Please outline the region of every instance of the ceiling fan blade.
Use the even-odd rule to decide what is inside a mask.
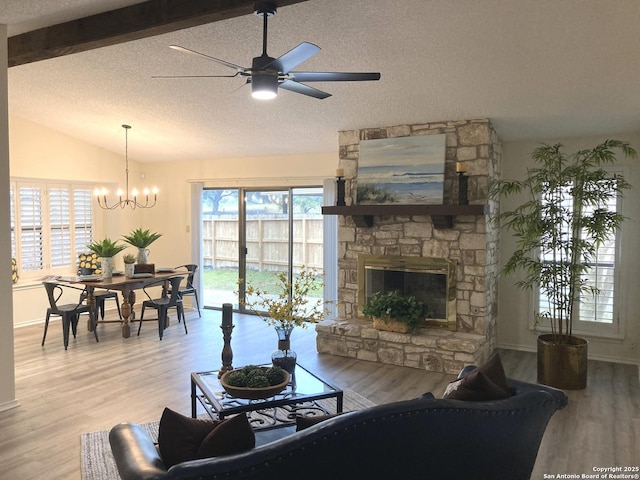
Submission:
[[[150,78],[234,78],[241,74],[239,72],[233,75],[172,75],[161,75],[153,76]]]
[[[331,72],[298,72],[292,71],[287,74],[295,81],[300,82],[316,82],[339,81],[372,81],[379,80],[381,76],[380,73],[375,72],[365,73]]]
[[[298,93],[313,97],[319,99],[323,99],[327,98],[331,96],[331,94],[327,93],[306,85],[294,81],[286,80],[280,84],[279,83],[279,88],[281,88]]]
[[[310,58],[317,53],[321,49],[317,45],[307,42],[303,42],[288,52],[279,57],[269,64],[264,67],[267,68],[276,68],[279,72],[286,73],[297,66]]]
[[[239,71],[245,73],[248,69],[220,59],[215,58],[205,54],[180,46],[174,45],[170,45],[170,48],[174,49],[174,50],[199,56],[215,62],[228,67]]]

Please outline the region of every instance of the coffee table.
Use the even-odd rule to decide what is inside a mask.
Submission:
[[[219,371],[197,372],[191,373],[191,397],[192,417],[196,419],[198,403],[214,419],[222,419],[228,416],[240,413],[246,413],[254,429],[258,430],[282,427],[294,424],[296,416],[311,416],[343,412],[343,391],[322,379],[302,366],[298,364],[290,382],[284,390],[276,395],[265,399],[251,400],[235,398],[226,393],[220,383],[218,376]],[[337,411],[333,412],[318,402],[322,399],[335,398]]]

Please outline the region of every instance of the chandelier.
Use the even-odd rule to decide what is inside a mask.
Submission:
[[[138,192],[135,187],[131,192],[131,199],[129,196],[129,172],[128,149],[128,131],[132,127],[125,124],[121,127],[125,129],[125,191],[119,189],[116,193],[120,200],[110,205],[107,200],[107,195],[108,191],[104,188],[95,190],[95,194],[99,207],[106,210],[112,210],[118,208],[123,209],[128,206],[133,210],[137,208],[150,208],[156,205],[158,188],[154,187],[151,192],[146,187],[143,191],[144,199],[144,203],[138,200]],[[152,203],[150,203],[150,193],[154,194]]]

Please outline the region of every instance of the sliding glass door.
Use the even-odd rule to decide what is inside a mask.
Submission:
[[[242,284],[238,284],[239,279],[245,279],[253,285],[267,291],[276,291],[279,285],[274,273],[285,272],[290,279],[302,265],[322,270],[323,254],[323,222],[321,213],[322,197],[322,188],[318,187],[278,189],[204,189],[202,197],[203,225],[203,270],[204,288],[203,303],[206,308],[220,308],[223,303],[231,303],[238,311],[244,311],[237,294],[244,295]],[[320,289],[318,296],[323,295]]]

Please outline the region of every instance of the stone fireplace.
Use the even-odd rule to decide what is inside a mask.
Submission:
[[[457,373],[466,364],[483,362],[496,347],[497,318],[498,234],[484,214],[456,215],[445,225],[425,214],[403,213],[399,214],[372,214],[372,221],[365,224],[349,214],[339,214],[338,251],[338,318],[324,321],[316,326],[318,352],[448,373]],[[444,205],[458,205],[458,189],[456,162],[463,161],[467,164],[469,205],[488,205],[490,211],[496,207],[487,197],[488,183],[498,174],[501,155],[498,137],[489,120],[480,119],[366,129],[340,132],[340,167],[345,170],[347,207],[355,204],[360,140],[418,135],[446,134]],[[363,318],[359,313],[367,297],[377,290],[394,288],[420,294],[433,307],[431,318],[426,318],[424,327],[412,335],[374,330],[370,319]]]

